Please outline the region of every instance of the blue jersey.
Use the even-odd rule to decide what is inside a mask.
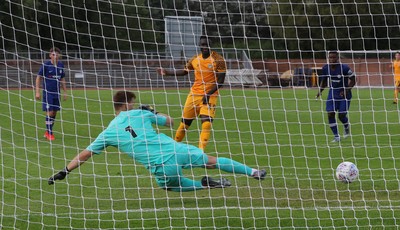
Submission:
[[[43,84],[43,89],[44,93],[48,93],[59,94],[60,92],[60,80],[65,77],[64,64],[60,61],[58,61],[57,66],[53,65],[51,61],[49,60],[44,63],[41,67],[38,74],[39,76],[43,76],[44,79]]]
[[[344,64],[337,64],[335,70],[331,69],[329,64],[327,64],[323,66],[322,71],[322,79],[330,80],[330,89],[328,95],[328,100],[333,99],[343,99],[343,96],[340,95],[343,90],[348,87],[349,82],[349,78],[353,77],[355,76],[353,72],[348,65]],[[347,96],[347,99],[352,99],[351,90]]]
[[[164,134],[155,132],[152,124],[165,125],[167,120],[166,116],[156,115],[149,111],[145,110],[131,110],[121,112],[118,116],[113,119],[108,126],[86,149],[96,154],[100,154],[106,147],[111,146],[115,147],[149,168],[151,166],[162,164],[174,156],[177,151],[178,153],[181,144]]]

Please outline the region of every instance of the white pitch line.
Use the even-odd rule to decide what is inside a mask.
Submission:
[[[280,210],[303,211],[335,211],[366,210],[370,211],[372,210],[376,211],[383,210],[395,210],[400,209],[400,206],[381,206],[377,207],[365,206],[347,206],[339,207],[341,206],[327,207],[310,207],[306,208],[288,207],[235,207],[229,206],[231,207],[220,207],[212,208],[214,207],[198,208],[160,208],[156,209],[148,208],[141,209],[119,210],[110,210],[104,211],[100,210],[97,212],[85,212],[77,213],[79,212],[54,214],[50,213],[33,213],[21,215],[2,215],[8,218],[12,217],[17,218],[17,217],[34,216],[48,216],[52,217],[71,216],[81,215],[83,216],[92,215],[107,214],[130,213],[149,213],[171,211],[199,211],[222,210]]]

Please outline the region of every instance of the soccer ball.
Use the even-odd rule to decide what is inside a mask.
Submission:
[[[354,163],[350,162],[343,162],[339,164],[336,170],[336,178],[341,181],[345,183],[351,183],[357,179],[358,177],[359,171],[357,167]]]

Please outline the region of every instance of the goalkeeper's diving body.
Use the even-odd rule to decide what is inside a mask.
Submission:
[[[330,51],[328,54],[329,64],[324,65],[322,69],[322,76],[320,76],[321,81],[319,90],[316,96],[316,99],[320,97],[325,87],[327,87],[328,79],[330,80],[330,88],[327,99],[326,104],[326,109],[328,116],[329,125],[334,135],[334,138],[332,142],[340,142],[340,137],[337,126],[336,117],[336,112],[338,112],[338,118],[342,123],[344,127],[344,133],[343,138],[349,137],[350,133],[350,126],[349,121],[347,115],[349,109],[352,96],[351,89],[356,85],[356,79],[355,75],[348,65],[339,63],[338,60],[338,51]]]
[[[183,169],[188,169],[197,167],[216,168],[226,172],[247,175],[256,179],[261,180],[266,177],[266,171],[254,169],[236,161],[226,158],[209,156],[200,149],[194,146],[177,142],[173,139],[162,133],[157,133],[152,125],[158,125],[171,127],[173,124],[173,119],[168,115],[156,112],[152,107],[144,105],[140,106],[139,109],[133,109],[135,94],[128,91],[118,91],[113,98],[114,108],[117,115],[110,123],[88,147],[77,155],[65,168],[49,178],[48,183],[52,184],[57,180],[63,180],[70,172],[78,167],[92,157],[92,155],[100,154],[103,150],[109,146],[115,147],[146,167],[154,176],[158,185],[164,189],[177,192],[183,192],[197,190],[207,188],[216,188],[229,187],[231,184],[227,179],[223,178],[216,179],[206,176],[199,180],[193,180],[188,178],[183,175]]]
[[[225,80],[226,72],[226,64],[224,58],[216,52],[210,50],[210,41],[207,36],[201,36],[199,43],[201,53],[191,58],[187,63],[184,69],[178,70],[173,69],[169,70],[161,68],[157,69],[157,71],[160,75],[175,76],[182,76],[187,75],[190,71],[194,70],[195,79],[185,103],[182,116],[182,120],[176,132],[175,139],[176,141],[181,142],[186,134],[186,130],[190,127],[194,119],[199,116],[201,120],[201,131],[199,141],[199,148],[204,150],[210,138],[212,123],[215,116],[215,110],[218,99],[218,90],[222,87]]]

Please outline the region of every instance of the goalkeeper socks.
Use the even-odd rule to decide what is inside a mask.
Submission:
[[[339,137],[337,125],[336,120],[335,118],[328,118],[329,122],[329,125],[335,137]]]
[[[182,141],[186,133],[186,131],[189,127],[189,126],[185,124],[182,122],[181,122],[176,132],[175,139],[175,141],[180,142]]]
[[[211,131],[211,122],[207,121],[202,123],[202,130],[200,135],[199,144],[199,148],[203,150],[204,150],[206,146],[208,143]]]
[[[216,167],[221,170],[227,172],[240,174],[244,174],[252,177],[253,169],[243,164],[228,158],[220,157],[218,157]]]

